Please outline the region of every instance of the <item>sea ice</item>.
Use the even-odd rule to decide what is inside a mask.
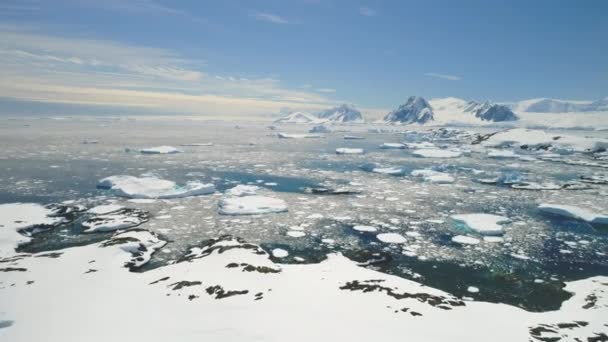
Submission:
[[[139,178],[133,176],[117,175],[98,180],[97,187],[103,189],[110,189],[118,196],[143,199],[168,199],[204,195],[215,192],[215,186],[212,184],[206,184],[195,181],[188,182],[185,186],[178,186],[175,182],[157,178],[152,176],[148,176]]]
[[[426,148],[424,149],[413,150],[412,154],[419,157],[430,158],[456,158],[461,156],[463,152],[456,150],[439,149],[433,148]]]
[[[454,177],[446,173],[436,171],[428,169],[422,169],[420,170],[415,170],[411,172],[411,175],[417,177],[422,177],[425,181],[433,183],[444,184],[454,183],[455,181]]]
[[[362,154],[365,152],[364,149],[358,148],[337,148],[336,150],[336,154]]]
[[[238,197],[256,195],[256,194],[259,189],[259,187],[254,185],[244,185],[240,184],[232,188],[227,191],[227,194]]]
[[[452,215],[451,218],[456,221],[463,223],[470,229],[480,234],[485,235],[500,235],[504,233],[504,228],[499,224],[511,222],[507,217],[489,214],[479,213],[469,214]]]
[[[280,248],[276,248],[272,250],[272,255],[276,258],[284,258],[288,256],[289,255],[288,251],[285,250]]]
[[[385,149],[404,149],[406,146],[404,144],[400,143],[384,143],[380,145],[380,148]]]
[[[608,215],[605,215],[592,212],[586,209],[568,205],[563,205],[543,203],[538,206],[538,209],[543,212],[575,219],[582,220],[589,223],[596,224],[608,224]]]
[[[145,154],[172,154],[184,152],[174,147],[170,146],[156,146],[158,147],[153,147],[140,150],[140,153]]]
[[[377,239],[381,241],[386,243],[401,244],[406,242],[407,240],[402,235],[395,233],[381,233],[376,236]]]
[[[377,228],[373,226],[365,225],[357,225],[353,226],[353,228],[354,230],[362,232],[376,232],[377,230]]]
[[[480,243],[480,241],[479,239],[463,235],[458,235],[453,237],[452,236],[451,240],[456,243],[463,244],[471,245],[475,245]]]
[[[250,215],[274,213],[286,212],[288,209],[286,202],[281,199],[263,196],[254,195],[252,196],[222,198],[218,203],[219,213],[225,215]]]

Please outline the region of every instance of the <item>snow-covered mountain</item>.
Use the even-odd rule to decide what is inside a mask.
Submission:
[[[608,98],[601,99],[593,102],[589,101],[573,101],[544,98],[540,98],[538,99],[531,99],[517,102],[509,105],[511,109],[517,112],[546,113],[556,113],[579,112],[595,112],[608,111]]]
[[[591,103],[587,101],[569,101],[556,99],[542,98],[532,99],[517,102],[510,105],[511,109],[518,112],[554,113],[573,112],[580,111]]]
[[[582,111],[608,111],[608,97],[593,102],[587,106],[583,107]]]
[[[364,122],[361,112],[352,105],[346,104],[342,104],[342,105],[325,110],[318,112],[317,116],[322,119],[325,119],[332,122],[347,123],[360,123]]]
[[[423,124],[434,120],[434,114],[431,105],[424,98],[417,96],[410,96],[405,104],[401,105],[395,110],[387,114],[384,118],[384,122],[410,124],[414,123]]]
[[[321,119],[320,119],[314,115],[306,112],[297,111],[288,114],[276,120],[275,119],[275,123],[295,123],[299,124],[308,123],[320,123],[326,121]]]
[[[483,103],[479,103],[474,101],[468,101],[466,109],[465,107],[465,112],[469,112],[473,114],[477,118],[481,119],[483,121],[500,122],[511,121],[515,121],[519,119],[508,106],[497,104],[493,104],[488,101]]]

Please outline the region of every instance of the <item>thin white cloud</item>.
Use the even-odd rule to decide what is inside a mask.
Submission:
[[[437,78],[454,81],[458,81],[462,79],[461,77],[453,75],[436,73],[427,73],[423,75],[427,76]]]
[[[330,88],[318,88],[314,90],[321,93],[335,93],[336,91],[336,89]]]
[[[225,75],[208,75],[204,70],[205,62],[188,59],[170,50],[129,45],[112,41],[59,37],[16,28],[0,26],[0,93],[3,97],[29,101],[96,105],[101,106],[148,107],[174,114],[177,107],[184,114],[257,116],[275,112],[284,107],[319,109],[336,103],[320,93],[307,89],[291,89],[282,85],[279,79],[271,77],[241,75],[237,77]]]
[[[275,24],[289,24],[290,22],[286,19],[278,15],[256,11],[251,13],[252,17],[259,21],[263,21]]]
[[[368,7],[364,6],[360,7],[359,8],[359,12],[362,16],[366,16],[369,17],[377,15],[377,12],[374,10]]]

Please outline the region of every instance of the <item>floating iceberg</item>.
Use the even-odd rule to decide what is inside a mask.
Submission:
[[[405,243],[407,240],[402,235],[395,233],[381,233],[376,236],[377,239],[381,241],[386,243],[399,244]]]
[[[474,214],[470,214],[452,215],[451,218],[456,221],[464,224],[470,229],[480,234],[485,235],[500,235],[504,233],[504,228],[500,224],[511,222],[509,218],[502,216],[489,214],[479,213]]]
[[[336,150],[336,154],[363,154],[365,153],[364,149],[358,148],[337,148]]]
[[[180,146],[189,147],[198,147],[213,146],[214,144],[210,142],[208,143],[188,143],[180,144]]]
[[[454,150],[441,149],[431,148],[425,148],[423,149],[419,149],[412,152],[412,154],[419,157],[430,158],[456,158],[462,156],[462,151]]]
[[[227,193],[228,194],[232,196],[236,196],[238,197],[256,195],[257,191],[260,189],[258,186],[252,185],[244,185],[240,184],[228,190]]]
[[[234,197],[222,198],[218,203],[219,213],[223,215],[250,215],[274,213],[279,213],[289,211],[285,201],[281,199],[263,196],[253,195],[254,196]]]
[[[402,168],[390,167],[375,167],[370,170],[375,173],[376,173],[392,175],[402,175],[404,171]]]
[[[156,146],[158,147],[153,147],[140,150],[140,153],[145,154],[172,154],[179,153],[183,152],[183,151],[171,146]]]
[[[454,177],[446,173],[436,171],[428,169],[421,169],[419,170],[415,170],[411,172],[411,175],[417,177],[423,177],[424,180],[428,182],[442,184],[454,183],[455,181]]]
[[[277,133],[278,138],[283,139],[297,139],[316,138],[320,138],[321,136],[317,134],[295,134],[281,133]]]
[[[325,126],[323,125],[319,125],[315,126],[309,130],[309,133],[331,133],[331,130]]]
[[[377,228],[373,226],[365,225],[356,225],[352,227],[354,228],[353,229],[360,232],[376,232],[377,230]]]
[[[403,149],[407,146],[405,144],[399,143],[384,143],[380,145],[380,148],[385,149]]]
[[[584,221],[593,224],[608,224],[608,215],[598,214],[585,209],[574,206],[543,203],[538,206],[538,209],[543,212],[575,219]]]
[[[476,238],[463,235],[458,235],[451,238],[451,239],[453,242],[465,245],[476,245],[480,243],[480,240]]]
[[[125,175],[117,175],[98,180],[97,187],[103,189],[110,189],[118,196],[143,199],[168,199],[204,195],[215,192],[215,186],[212,184],[205,184],[195,181],[189,182],[184,186],[178,186],[175,182],[154,177],[137,177]]]

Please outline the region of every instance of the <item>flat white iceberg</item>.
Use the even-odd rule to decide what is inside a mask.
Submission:
[[[373,226],[365,225],[357,225],[353,226],[353,228],[354,230],[362,232],[376,232],[377,230],[377,228]]]
[[[236,196],[238,197],[256,195],[256,194],[259,189],[259,187],[254,185],[244,185],[240,184],[228,190],[227,193],[228,194],[232,196]]]
[[[140,150],[140,153],[145,154],[170,154],[179,153],[184,152],[174,147],[170,146],[156,146],[158,147],[153,147]]]
[[[140,178],[126,175],[115,175],[99,180],[97,184],[98,188],[111,190],[118,196],[130,198],[147,199],[169,199],[210,194],[216,191],[214,184],[206,184],[195,181],[188,182],[183,186],[178,186],[175,182],[150,176]]]
[[[436,171],[428,169],[422,169],[418,170],[413,170],[411,173],[412,176],[418,177],[422,177],[425,181],[433,183],[441,184],[445,184],[454,183],[455,181],[454,177],[446,173]]]
[[[263,196],[253,195],[254,196],[234,197],[222,198],[218,203],[219,213],[223,215],[252,215],[274,213],[279,213],[289,211],[285,201],[281,199]]]
[[[380,145],[380,148],[385,149],[404,149],[406,146],[404,144],[400,143],[384,143]]]
[[[285,250],[280,248],[276,248],[272,250],[272,255],[276,258],[284,258],[288,256],[289,255],[288,251]]]
[[[465,245],[476,245],[480,243],[480,240],[476,238],[463,235],[458,235],[451,238],[451,239],[453,242]]]
[[[574,206],[543,203],[538,206],[538,209],[543,212],[566,217],[584,221],[589,223],[596,224],[608,224],[608,215],[598,214],[585,209]]]
[[[392,175],[399,175],[403,173],[403,169],[394,167],[377,167],[372,169],[372,172],[377,173]]]
[[[336,154],[362,154],[365,152],[364,149],[358,148],[337,148],[336,150]]]
[[[296,139],[315,138],[320,138],[321,136],[317,134],[294,134],[282,133],[278,133],[277,136],[282,139]]]
[[[402,235],[395,233],[381,233],[376,236],[377,239],[381,241],[386,243],[399,244],[405,243],[407,240]]]
[[[510,222],[510,219],[506,217],[497,215],[481,213],[475,213],[473,214],[468,214],[452,215],[451,218],[456,221],[464,224],[470,229],[480,234],[485,235],[500,235],[504,233],[504,228],[499,224],[502,224]]]
[[[423,149],[413,150],[412,154],[419,157],[430,158],[456,158],[461,156],[463,152],[456,150],[439,149],[433,148],[425,148]]]

